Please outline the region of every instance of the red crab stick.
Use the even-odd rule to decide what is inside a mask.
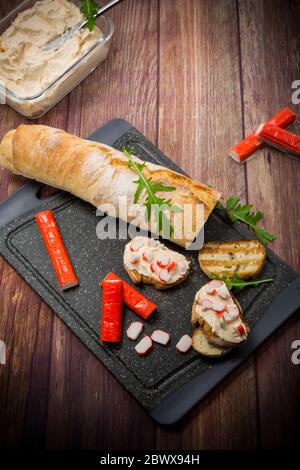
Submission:
[[[53,214],[50,210],[46,210],[35,215],[35,219],[42,235],[43,239],[57,276],[61,289],[64,290],[78,285],[78,281],[74,271],[65,246]]]
[[[107,280],[119,280],[123,282],[123,299],[125,304],[133,311],[137,314],[144,319],[147,319],[151,314],[158,306],[152,302],[131,286],[126,282],[124,281],[114,273],[110,272],[100,284],[101,285]]]
[[[257,134],[257,131],[248,136],[238,144],[230,149],[229,154],[233,159],[239,163],[243,163],[255,152],[264,145],[264,143]],[[263,124],[266,125],[270,125],[285,128],[294,122],[296,118],[296,114],[289,108],[283,108],[280,112],[276,114],[270,119]]]
[[[278,148],[282,150],[290,152],[297,155],[300,155],[300,136],[292,133],[286,130],[279,127],[272,126],[267,124],[259,128],[257,132],[258,136],[265,142]]]
[[[104,342],[121,342],[122,322],[122,314],[123,292],[123,284],[121,280],[104,280],[102,283],[102,311],[101,326],[100,339]]]

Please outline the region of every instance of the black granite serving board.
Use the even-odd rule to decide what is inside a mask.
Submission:
[[[30,182],[0,205],[0,253],[26,280],[54,311],[152,415],[160,423],[170,424],[178,420],[229,373],[300,306],[300,281],[296,273],[270,251],[261,277],[274,277],[274,282],[245,290],[238,296],[252,331],[246,344],[221,359],[215,360],[201,357],[192,350],[186,355],[182,355],[175,349],[175,344],[184,333],[193,333],[190,321],[192,303],[196,292],[207,280],[197,263],[197,252],[185,252],[191,263],[192,269],[188,280],[179,286],[168,291],[157,291],[150,286],[138,287],[142,292],[160,306],[145,324],[145,333],[149,334],[158,327],[171,333],[171,343],[166,347],[155,345],[154,350],[146,358],[140,358],[134,351],[135,344],[126,337],[126,325],[139,318],[128,309],[124,309],[123,341],[120,345],[111,346],[98,341],[101,312],[101,290],[98,283],[111,270],[128,280],[122,264],[122,254],[127,240],[98,240],[96,233],[96,227],[101,218],[94,207],[68,194],[62,192],[45,201],[41,201],[35,197],[40,187],[38,183]],[[61,292],[34,218],[35,211],[48,208],[53,210],[80,282],[80,287]],[[135,154],[142,159],[155,162],[181,172],[181,170],[126,121],[112,120],[89,138],[120,148],[124,145],[135,145]],[[213,213],[205,227],[205,240],[232,240],[253,238],[253,233],[239,223],[232,224],[218,213]],[[276,297],[275,304],[266,311],[269,305]],[[171,247],[183,252],[179,247],[166,243]]]

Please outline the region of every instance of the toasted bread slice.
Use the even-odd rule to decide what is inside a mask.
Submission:
[[[223,355],[229,352],[230,350],[229,348],[225,348],[219,347],[213,345],[208,342],[206,334],[204,332],[201,327],[199,327],[194,330],[192,338],[192,345],[195,350],[200,354],[210,357],[218,357]]]
[[[187,277],[190,271],[190,265],[185,256],[175,251],[169,249],[159,241],[140,236],[135,238],[126,245],[124,253],[124,266],[131,279],[135,284],[142,283],[153,285],[157,289],[161,290],[173,287],[183,282]]]
[[[208,294],[209,300],[203,293],[203,289],[209,288],[213,293],[212,284],[215,283],[215,290],[222,289],[221,293],[224,295],[224,288],[225,284],[221,281],[214,280],[201,288],[196,295],[192,310],[192,316],[191,320],[192,324],[200,326],[202,336],[204,335],[207,343],[214,348],[217,348],[214,355],[216,356],[219,349],[219,355],[224,354],[223,350],[229,350],[239,345],[245,340],[250,329],[246,321],[243,316],[242,308],[238,301],[232,294],[227,291],[227,299],[224,304],[224,312],[214,312],[214,301],[218,309],[222,298],[217,298],[214,300],[216,294]],[[237,328],[241,326],[245,330],[240,339],[236,336]],[[233,318],[227,317],[225,322],[224,317],[234,310]],[[206,355],[204,345],[201,353]],[[200,343],[205,345],[203,338]],[[197,341],[199,347],[195,349],[199,352],[200,347]],[[222,320],[223,326],[220,328]],[[226,331],[223,329],[225,324]],[[201,307],[199,310],[199,304]],[[207,313],[208,317],[206,318]]]
[[[217,277],[221,277],[225,275],[229,278],[233,277],[235,272],[240,278],[245,279],[256,277],[262,269],[266,258],[266,251],[264,246],[257,240],[243,240],[241,241],[211,242],[205,243],[198,256],[200,266],[207,276],[211,278]]]

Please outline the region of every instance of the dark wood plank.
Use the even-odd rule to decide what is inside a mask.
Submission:
[[[300,46],[300,38],[298,20],[300,13],[300,5],[298,1],[269,0],[263,1],[240,1],[240,24],[243,79],[243,96],[246,132],[250,132],[261,122],[285,106],[294,107],[291,102],[292,82],[298,78],[300,74],[298,51]],[[300,378],[299,369],[291,363],[291,344],[294,339],[300,338],[300,321],[299,316],[293,319],[271,339],[267,343],[256,356],[259,413],[260,425],[260,443],[262,447],[296,447],[298,442],[297,424],[300,416],[299,398]],[[266,227],[277,234],[278,238],[272,245],[273,250],[300,272],[300,246],[297,226],[300,216],[300,208],[298,195],[300,174],[300,167],[299,163],[269,148],[258,152],[258,156],[247,164],[248,200],[265,213]],[[299,113],[299,105],[294,110]]]
[[[242,119],[238,39],[236,1],[200,1],[164,0],[160,5],[160,65],[159,88],[159,147],[191,175],[199,180],[217,187],[227,196],[233,193],[245,197],[244,169],[236,164],[225,154],[231,143],[239,140],[242,135]],[[197,407],[193,413],[175,435],[164,430],[160,430],[158,444],[162,448],[177,448],[180,444],[184,448],[215,448],[254,447],[256,443],[256,408],[255,377],[252,359],[222,387],[202,405]],[[244,402],[246,406],[236,406]]]

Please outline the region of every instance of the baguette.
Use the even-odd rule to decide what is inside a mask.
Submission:
[[[229,278],[233,277],[234,273],[238,274],[239,277],[243,279],[253,278],[257,276],[262,269],[266,259],[266,248],[257,240],[243,240],[245,241],[210,242],[206,243],[199,252],[199,256],[198,256],[200,267],[209,278],[221,277],[225,275]]]
[[[144,203],[146,195],[142,193],[138,203],[134,205],[134,197],[137,187],[134,182],[137,178],[135,171],[128,167],[128,159],[123,153],[103,144],[87,141],[58,129],[40,125],[21,125],[15,130],[8,132],[4,137],[0,145],[0,165],[10,171],[69,192],[101,209],[110,215],[124,219],[128,222],[146,229],[155,227],[155,223],[150,219],[150,226],[144,217],[136,218],[137,211],[132,215],[133,208],[144,212]],[[156,195],[169,198],[171,203],[180,207],[183,213],[180,220],[176,218],[179,214],[170,214],[171,221],[174,225],[174,232],[181,233],[181,236],[171,236],[172,241],[178,245],[188,247],[193,241],[212,211],[221,196],[219,192],[207,186],[166,168],[150,163],[146,163],[143,169],[143,175],[155,182],[174,187],[174,191],[168,193],[161,191]],[[204,205],[204,221],[196,217],[196,208],[199,203]],[[119,203],[120,197],[126,200],[127,208],[125,216],[119,212]],[[184,204],[190,204],[191,210],[186,213]],[[103,205],[109,205],[109,208],[102,209]],[[141,162],[138,158],[134,157],[136,162]]]
[[[218,347],[209,343],[207,337],[205,333],[201,327],[199,327],[194,330],[192,337],[192,345],[193,347],[198,353],[208,357],[218,357],[223,355],[229,352],[230,350],[231,349],[227,348]]]

